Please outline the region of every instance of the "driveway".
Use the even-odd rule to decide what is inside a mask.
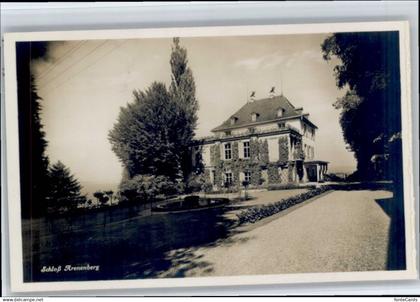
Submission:
[[[207,276],[265,274],[324,272],[367,271],[387,269],[388,249],[391,219],[383,209],[383,205],[394,202],[392,192],[386,191],[362,191],[333,191],[288,213],[266,223],[260,223],[209,247],[202,247],[195,249],[173,251],[167,254],[168,260],[180,253],[190,255],[191,261],[184,259],[167,271],[161,273],[160,277],[178,276],[181,271],[183,276]]]

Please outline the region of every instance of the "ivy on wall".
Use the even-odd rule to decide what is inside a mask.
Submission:
[[[259,146],[260,162],[263,165],[267,165],[269,161],[268,144],[267,140],[266,139],[261,142],[259,142]]]
[[[260,154],[259,141],[256,139],[251,139],[250,142],[250,160],[255,163],[259,162],[259,152]]]
[[[280,179],[278,170],[278,166],[273,164],[269,164],[267,169],[268,171],[268,180],[270,184],[279,183],[280,183]]]
[[[210,147],[210,161],[212,166],[216,166],[219,164],[220,160],[220,144],[215,144]]]
[[[289,182],[293,182],[294,180],[294,176],[293,172],[294,168],[294,164],[291,162],[290,164],[289,162],[288,171],[288,180]]]
[[[305,156],[302,144],[302,138],[300,137],[296,137],[295,140],[296,140],[295,145],[295,149],[293,154],[293,158],[296,160],[304,160],[305,158]]]
[[[204,178],[206,182],[210,182],[210,171],[207,169],[205,169],[203,173],[204,173]]]
[[[239,158],[239,142],[232,142],[232,160],[225,160],[221,158],[221,148],[222,150],[221,144],[215,144],[210,147],[210,161],[215,170],[214,179],[214,184],[220,188],[223,187],[223,174],[228,171],[232,172],[233,180],[233,186],[237,187],[241,186],[240,172],[250,172],[251,176],[250,183],[251,186],[259,186],[263,183],[262,176],[262,170],[266,169],[268,176],[268,183],[271,184],[282,183],[282,178],[279,172],[279,166],[286,170],[282,173],[288,173],[286,177],[283,176],[283,182],[285,177],[289,182],[293,181],[292,173],[294,166],[289,164],[288,158],[289,156],[289,149],[287,137],[279,137],[279,159],[277,162],[269,163],[268,144],[267,140],[259,140],[253,137],[250,141],[250,158],[248,159]],[[209,173],[207,173],[206,178],[210,179]]]
[[[237,160],[239,157],[239,153],[238,142],[234,142],[232,145],[232,158],[233,160]]]
[[[283,137],[280,137],[278,142],[279,146],[279,160],[285,162],[289,160],[289,149],[288,138],[285,136],[281,136]]]

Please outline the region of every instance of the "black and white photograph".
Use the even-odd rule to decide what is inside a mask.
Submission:
[[[5,75],[13,78],[6,86],[6,111],[16,109],[16,116],[8,114],[8,148],[15,148],[14,161],[8,157],[8,167],[17,167],[9,181],[19,183],[9,195],[10,226],[12,250],[16,282],[37,291],[37,286],[74,281],[92,281],[199,280],[205,277],[229,284],[229,277],[281,276],[282,280],[305,280],[305,274],[315,280],[324,274],[334,281],[334,273],[347,280],[380,279],[410,279],[416,276],[415,264],[410,132],[407,37],[405,22],[385,22],[342,26],[338,24],[295,27],[261,26],[143,31],[114,31],[108,37],[105,31],[46,33],[5,36],[13,55]]]

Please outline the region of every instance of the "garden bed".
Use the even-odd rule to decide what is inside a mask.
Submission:
[[[247,209],[237,214],[239,224],[254,223],[262,219],[273,215],[305,201],[321,194],[332,189],[330,186],[323,186],[303,193],[266,205],[264,205]]]

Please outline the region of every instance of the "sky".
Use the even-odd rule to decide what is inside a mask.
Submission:
[[[136,89],[145,90],[154,80],[170,85],[170,58],[172,38],[149,39],[70,41],[50,42],[50,59],[34,62],[33,67],[39,94],[43,100],[41,117],[48,143],[47,152],[51,162],[62,161],[78,179],[86,191],[116,189],[121,179],[122,167],[112,150],[107,136],[117,119],[120,109],[133,100],[132,90]],[[211,135],[210,130],[218,125],[245,104],[251,91],[256,91],[256,99],[268,97],[271,87],[275,85],[278,95],[281,91],[295,107],[303,107],[305,113],[309,113],[309,119],[318,126],[315,148],[316,159],[329,161],[329,172],[352,172],[357,164],[352,153],[346,150],[339,122],[339,111],[331,105],[346,92],[337,88],[332,68],[339,62],[333,61],[327,62],[323,60],[320,46],[327,35],[323,34],[299,35],[181,38],[181,45],[187,49],[189,65],[192,70],[196,85],[196,95],[199,102],[197,136]]]

